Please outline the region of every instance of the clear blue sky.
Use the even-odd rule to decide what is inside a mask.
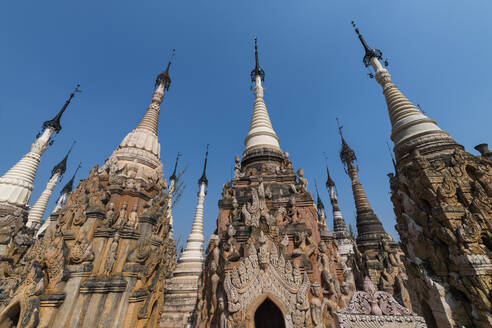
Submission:
[[[43,156],[31,202],[35,201],[47,182],[52,167],[63,157],[73,140],[77,140],[65,179],[58,185],[48,210],[80,160],[84,163],[78,178],[84,178],[93,165],[102,164],[125,135],[134,128],[150,102],[155,76],[165,68],[171,49],[177,48],[171,74],[173,82],[162,106],[159,135],[166,177],[170,175],[177,151],[183,152],[183,164],[190,165],[185,177],[187,188],[175,211],[176,235],[185,238],[190,229],[196,203],[197,181],[201,174],[205,143],[211,143],[208,174],[209,186],[205,207],[205,237],[214,231],[218,210],[217,204],[223,184],[230,180],[234,156],[242,153],[244,139],[248,130],[253,101],[249,77],[253,64],[253,37],[259,37],[260,61],[266,73],[265,99],[283,150],[289,152],[295,168],[303,167],[310,182],[309,189],[314,193],[314,178],[321,187],[326,179],[323,152],[327,153],[331,170],[339,191],[341,208],[348,223],[354,223],[354,207],[349,180],[337,155],[340,147],[335,118],[340,116],[347,140],[359,157],[360,177],[374,209],[382,220],[387,231],[396,236],[387,176],[392,167],[386,144],[391,130],[380,86],[368,77],[362,62],[363,51],[349,22],[355,19],[370,45],[380,48],[389,59],[393,80],[405,94],[471,152],[476,144],[491,141],[492,70],[491,66],[492,2],[484,0],[468,1],[377,1],[155,1],[30,1],[3,1],[0,7],[0,68],[0,174],[4,173],[28,150],[43,121],[53,117],[78,81],[84,92],[76,97],[62,120],[63,129]],[[322,186],[321,196],[330,211],[327,191]]]

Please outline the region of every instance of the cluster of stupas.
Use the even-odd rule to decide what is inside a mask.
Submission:
[[[326,185],[332,207],[333,231],[327,227],[327,216],[316,185],[316,201],[308,191],[308,182],[301,168],[295,170],[272,125],[264,99],[265,71],[260,67],[257,44],[255,38],[255,66],[251,74],[254,91],[253,111],[242,157],[236,155],[233,179],[224,185],[215,231],[205,245],[203,209],[208,181],[206,175],[208,152],[207,146],[194,217],[185,248],[177,259],[173,231],[172,200],[178,184],[177,170],[179,154],[168,184],[163,174],[158,133],[160,106],[171,84],[170,65],[157,78],[151,103],[135,129],[130,131],[102,166],[95,165],[74,190],[75,173],[63,189],[52,213],[43,221],[50,196],[66,169],[68,153],[53,170],[48,184],[32,207],[28,206],[39,162],[53,135],[61,130],[60,119],[74,96],[74,91],[54,119],[44,123],[42,131],[27,154],[0,178],[0,327],[299,327],[481,327],[492,327],[491,304],[492,274],[491,255],[492,229],[492,166],[487,146],[480,145],[481,156],[472,156],[410,102],[392,82],[390,75],[381,63],[382,51],[369,47],[356,27],[356,32],[365,50],[364,64],[373,68],[387,103],[396,158],[395,173],[389,177],[401,243],[392,239],[373,210],[359,178],[357,158],[340,130],[341,144],[340,158],[351,181],[356,211],[357,237],[350,235],[339,206],[336,185],[328,170]]]

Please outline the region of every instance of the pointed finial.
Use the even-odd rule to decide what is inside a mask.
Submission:
[[[252,70],[251,75],[251,81],[254,82],[256,81],[256,77],[260,75],[261,81],[264,81],[265,76],[265,72],[263,70],[259,65],[258,52],[257,39],[256,37],[254,38],[255,44],[255,68]]]
[[[205,157],[203,171],[202,175],[198,182],[200,186],[203,182],[207,187],[208,185],[208,180],[206,177],[206,170],[208,158],[208,154],[209,144],[207,144],[206,148],[206,152]]]
[[[346,173],[348,168],[354,166],[353,162],[357,161],[357,159],[354,151],[349,147],[344,138],[342,130],[343,126],[341,126],[338,117],[336,118],[339,132],[341,138],[342,146],[340,152],[340,159],[344,165]]]
[[[65,103],[56,116],[52,119],[44,122],[42,126],[43,131],[48,128],[53,128],[53,130],[57,133],[59,133],[62,127],[61,126],[60,120],[65,110],[66,110],[72,99],[75,95],[76,93],[80,93],[83,91],[79,89],[80,85],[81,84],[77,84],[76,88],[74,89]]]
[[[325,153],[326,170],[327,174],[326,188],[331,189],[329,188],[335,187],[335,184],[330,175],[328,164],[328,159]]]
[[[61,191],[60,194],[61,195],[65,193],[67,194],[71,192],[73,188],[73,185],[75,177],[78,171],[81,167],[81,163],[80,161],[72,177],[66,184]]]
[[[62,161],[57,164],[52,170],[51,175],[52,176],[57,173],[61,174],[60,175],[60,177],[65,173],[66,169],[67,160],[72,150],[74,145],[75,145],[76,141],[73,141],[72,145],[69,150],[65,156],[62,160]]]
[[[373,49],[368,46],[365,40],[359,31],[359,30],[354,21],[350,22],[354,28],[357,35],[364,48],[365,52],[365,54],[363,60],[364,65],[367,67],[372,64],[371,63],[371,58],[377,57],[380,61],[382,58],[382,54],[381,50],[377,49]],[[387,66],[387,61],[385,61],[385,65]]]
[[[319,210],[324,209],[324,205],[319,195],[318,187],[317,185],[317,181],[315,178],[315,186],[317,198],[317,207]]]
[[[164,84],[164,88],[166,91],[169,90],[170,85],[171,83],[171,79],[169,74],[169,70],[171,65],[172,60],[175,54],[175,49],[172,49],[172,51],[170,59],[167,66],[166,70],[158,75],[155,82],[155,87],[159,86],[161,82],[162,83]]]
[[[179,158],[180,158],[182,154],[179,152],[178,151],[176,158],[174,169],[173,173],[172,174],[169,179],[172,180],[177,180],[177,178],[176,174]]]

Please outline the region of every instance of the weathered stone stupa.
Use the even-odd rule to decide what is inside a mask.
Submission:
[[[166,182],[162,175],[162,164],[160,160],[160,147],[157,135],[158,118],[163,97],[171,82],[168,69],[158,76],[151,104],[137,127],[127,135],[102,167],[95,166],[88,175],[69,196],[63,209],[55,212],[56,223],[48,226],[43,236],[30,247],[13,271],[8,273],[10,278],[2,280],[2,289],[0,313],[0,327],[157,327],[164,296],[165,283],[175,264],[175,252],[174,241],[169,237],[169,220],[167,215],[168,197],[166,193]]]
[[[398,230],[406,257],[407,271],[411,288],[415,293],[414,310],[425,317],[427,324],[431,327],[492,327],[492,307],[491,303],[492,281],[491,247],[492,243],[492,167],[487,147],[480,147],[483,156],[474,156],[468,153],[431,119],[414,106],[392,82],[390,74],[381,64],[382,54],[380,50],[370,48],[356,28],[356,32],[365,49],[364,64],[373,68],[377,82],[382,86],[387,105],[392,128],[391,138],[394,143],[394,152],[396,156],[396,174],[389,177]]]
[[[356,218],[357,230],[356,247],[358,267],[361,271],[363,276],[369,276],[373,283],[378,286],[381,291],[385,291],[392,295],[405,306],[411,309],[411,304],[407,284],[407,277],[402,259],[403,253],[398,243],[394,241],[385,231],[381,222],[371,207],[363,187],[358,178],[358,168],[357,159],[354,151],[349,147],[342,134],[342,126],[339,127],[342,145],[340,153],[340,157],[351,180],[353,194],[356,210]],[[356,281],[358,289],[362,288],[362,281]]]
[[[336,250],[334,234],[326,229],[326,224],[318,221],[317,210],[312,197],[307,191],[307,182],[300,168],[295,175],[288,153],[281,151],[278,137],[273,129],[263,98],[264,71],[259,66],[257,48],[255,43],[256,66],[251,74],[254,87],[255,102],[249,132],[246,138],[242,161],[237,155],[234,178],[224,186],[215,233],[211,237],[206,257],[203,280],[195,317],[195,327],[322,327],[333,323],[333,314],[344,305],[342,297],[355,287],[344,284],[342,266]]]

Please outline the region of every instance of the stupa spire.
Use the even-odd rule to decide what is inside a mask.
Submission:
[[[160,159],[160,144],[158,138],[158,125],[160,110],[160,106],[163,100],[165,91],[169,90],[171,83],[170,72],[171,60],[167,64],[166,70],[158,75],[155,82],[155,89],[153,93],[152,100],[141,120],[135,129],[126,135],[118,147],[113,153],[106,163],[106,165],[112,165],[117,162],[117,168],[120,169],[125,166],[130,167],[135,170],[140,171],[139,175],[146,176],[152,176],[156,174],[161,177],[163,168]],[[174,49],[171,57],[174,57]]]
[[[356,163],[357,159],[354,151],[349,146],[345,140],[342,131],[343,127],[339,124],[337,119],[338,126],[342,144],[340,154],[340,158],[352,182],[352,188],[356,209],[356,216],[358,236],[357,241],[358,245],[362,242],[380,240],[381,236],[386,237],[387,235],[383,227],[381,222],[372,209],[370,205],[365,192],[358,178],[358,166]]]
[[[209,144],[207,144],[206,147],[206,151],[204,163],[203,171],[202,175],[199,180],[198,183],[199,185],[204,184],[206,185],[204,186],[208,186],[208,180],[206,176],[206,172],[208,157],[208,152]]]
[[[179,160],[182,154],[178,151],[176,158],[174,169],[172,174],[169,179],[170,183],[168,189],[168,209],[167,214],[169,218],[170,231],[169,232],[170,238],[173,238],[173,216],[172,212],[173,202],[173,195],[176,187],[176,183],[178,179],[176,174]]]
[[[177,170],[179,159],[180,158],[182,154],[179,152],[178,152],[176,157],[175,164],[173,172],[170,177],[170,181],[175,180],[177,180],[177,174],[176,176]]]
[[[27,209],[27,205],[30,199],[31,194],[34,187],[34,181],[41,158],[47,147],[51,142],[51,137],[54,132],[58,133],[61,129],[60,119],[76,93],[81,92],[78,84],[58,113],[54,118],[43,123],[41,133],[39,133],[29,152],[7,172],[0,178],[0,203],[9,204],[23,209]]]
[[[161,319],[161,323],[160,327],[175,327],[184,322],[192,322],[187,320],[196,310],[197,297],[201,279],[204,279],[203,273],[204,257],[203,213],[206,192],[205,190],[208,182],[206,178],[206,169],[208,154],[208,144],[207,146],[202,176],[199,180],[199,190],[197,198],[197,205],[191,231],[188,237],[185,248],[178,260],[177,264],[172,276],[168,281]]]
[[[75,171],[71,179],[67,182],[63,188],[60,193],[62,196],[62,194],[66,194],[70,193],[73,189],[73,185],[75,177],[78,171],[81,167],[81,162],[80,162]]]
[[[186,272],[201,273],[204,259],[204,246],[203,223],[204,202],[206,193],[206,187],[208,182],[205,176],[205,173],[208,155],[208,144],[207,146],[204,164],[204,168],[202,176],[199,180],[199,189],[196,209],[191,231],[187,241],[185,249],[179,258],[175,273],[179,273],[184,270]]]
[[[66,170],[66,166],[68,157],[71,152],[73,145],[69,150],[64,158],[52,169],[52,173],[51,177],[44,190],[29,212],[28,217],[27,226],[32,228],[39,229],[45,211],[49,200],[54,189],[57,183],[62,177]]]
[[[60,121],[63,114],[66,110],[71,101],[75,95],[76,93],[80,93],[83,92],[79,89],[81,84],[77,84],[76,88],[73,91],[60,110],[54,118],[43,123],[42,128],[43,131],[49,128],[53,128],[54,132],[59,133],[62,129]]]
[[[262,85],[262,81],[264,81],[265,73],[259,65],[258,53],[257,38],[255,38],[255,67],[251,73],[251,81],[255,84],[254,91],[255,98],[254,107],[249,130],[248,134],[244,141],[245,147],[245,152],[253,148],[258,148],[265,147],[280,150],[279,141],[278,137],[273,129],[267,109],[264,100],[263,101],[264,91]]]
[[[57,201],[55,207],[52,211],[50,215],[44,220],[41,226],[36,233],[36,238],[39,238],[39,236],[44,234],[44,232],[48,229],[50,224],[56,221],[56,216],[64,206],[69,194],[72,190],[75,177],[78,171],[81,167],[81,163],[79,163],[72,177],[65,185],[60,192],[60,196]]]
[[[174,57],[175,51],[173,48],[172,54],[165,71],[159,74],[156,79],[155,84],[155,91],[152,98],[152,104],[148,108],[145,114],[135,130],[143,130],[151,133],[157,136],[158,132],[158,121],[160,109],[160,105],[162,102],[164,95],[164,91],[168,91],[171,84],[171,79],[169,73],[172,57]]]
[[[383,66],[380,61],[382,58],[382,52],[378,49],[373,49],[369,47],[354,22],[351,21],[357,35],[363,46],[365,51],[363,62],[366,67],[370,66],[374,69],[376,81],[382,86],[387,105],[392,128],[391,138],[394,143],[394,150],[397,161],[406,156],[416,148],[427,147],[432,145],[444,148],[457,146],[456,142],[451,138],[447,132],[439,128],[436,122],[425,115],[412,103],[408,100],[392,81],[390,73]],[[387,60],[384,65],[387,66]]]
[[[326,187],[329,194],[332,207],[333,219],[333,227],[336,234],[337,239],[343,238],[347,238],[349,235],[345,222],[338,204],[337,194],[336,190],[336,186],[330,175],[330,173],[327,164],[326,168],[327,174],[327,178]]]

